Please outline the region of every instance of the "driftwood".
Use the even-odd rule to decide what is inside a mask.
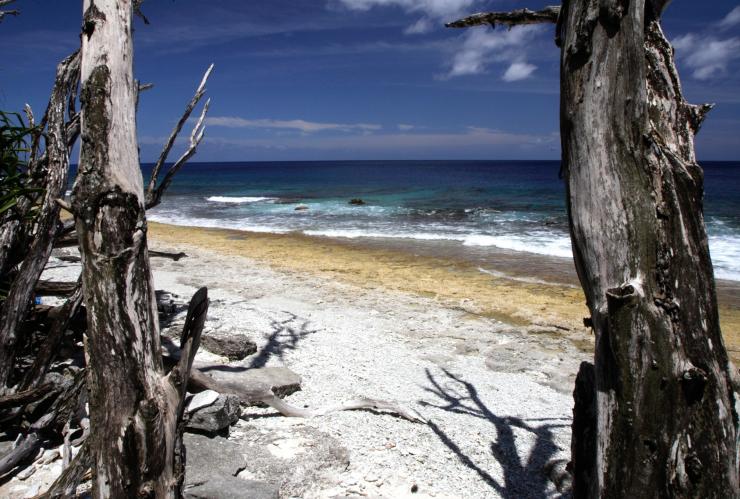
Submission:
[[[562,170],[567,186],[567,202],[576,268],[589,305],[596,342],[593,368],[582,368],[578,377],[573,430],[574,497],[740,497],[738,470],[738,419],[731,366],[720,330],[714,279],[702,213],[703,173],[695,158],[693,139],[711,105],[693,106],[684,101],[671,47],[659,24],[668,0],[565,0],[557,16],[520,11],[479,16],[449,25],[466,26],[478,23],[515,25],[557,21],[556,42],[561,48],[561,114]]]
[[[389,411],[412,422],[424,423],[425,419],[413,409],[407,408],[395,402],[363,398],[312,410],[291,405],[275,395],[268,385],[262,384],[247,387],[215,380],[210,376],[193,367],[191,372],[188,386],[190,390],[196,392],[208,389],[224,394],[230,394],[238,396],[242,402],[249,405],[260,402],[273,408],[283,415],[289,417],[311,418],[321,416],[340,411],[364,409],[382,410]]]
[[[61,391],[51,406],[48,412],[31,425],[27,433],[20,438],[15,448],[0,458],[0,476],[4,475],[17,466],[35,455],[42,445],[47,434],[59,434],[64,425],[68,423],[78,411],[82,394],[85,386],[85,370],[80,370],[74,380],[66,390]]]
[[[40,279],[35,282],[34,294],[37,296],[71,296],[78,287],[78,283],[74,281],[53,281]]]
[[[152,250],[149,250],[149,256],[152,257],[165,258],[170,259],[174,261],[178,261],[182,258],[188,255],[183,252],[175,253]]]
[[[18,340],[17,331],[28,310],[28,304],[32,296],[35,285],[45,266],[51,252],[56,233],[60,209],[55,200],[63,195],[66,189],[69,166],[69,155],[65,123],[65,113],[70,94],[75,92],[78,80],[80,57],[77,51],[59,64],[53,89],[45,119],[47,123],[45,160],[46,170],[44,186],[45,191],[41,203],[40,212],[35,222],[36,228],[32,241],[18,273],[11,286],[7,297],[0,308],[0,380],[0,390],[8,385],[12,371],[16,345]]]
[[[0,410],[19,407],[33,402],[45,396],[55,389],[55,385],[51,383],[48,383],[21,391],[16,392],[5,396],[0,396]]]
[[[43,343],[36,355],[32,365],[25,374],[23,380],[20,385],[21,389],[26,389],[34,387],[41,383],[51,364],[55,356],[62,341],[64,334],[73,318],[77,313],[82,303],[82,289],[81,280],[78,280],[73,291],[72,296],[61,306],[52,311],[53,318],[51,326]]]

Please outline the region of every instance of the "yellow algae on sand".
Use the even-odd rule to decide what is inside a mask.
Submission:
[[[149,222],[149,234],[152,242],[163,244],[187,244],[224,254],[250,258],[277,269],[318,275],[364,287],[394,290],[430,297],[473,314],[486,316],[519,326],[540,326],[557,330],[585,350],[593,348],[592,334],[583,325],[583,318],[589,316],[581,288],[549,283],[531,283],[484,274],[472,263],[454,259],[414,255],[403,251],[355,245],[332,239],[307,236],[295,233],[287,234],[256,233],[233,230],[176,226]],[[731,356],[736,363],[740,360],[740,299],[735,292],[723,296],[720,292],[720,314],[723,333]]]

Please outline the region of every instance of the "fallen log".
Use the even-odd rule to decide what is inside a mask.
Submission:
[[[175,253],[160,251],[153,250],[149,250],[149,256],[152,257],[166,258],[170,259],[174,261],[178,261],[182,258],[188,255],[183,252]]]
[[[33,388],[0,397],[0,409],[6,409],[18,407],[31,403],[39,399],[54,390],[55,386],[51,383],[45,383],[45,384],[37,386]]]
[[[45,434],[59,434],[64,425],[68,423],[77,412],[80,404],[80,397],[83,392],[86,380],[85,371],[81,370],[76,375],[73,383],[59,395],[53,403],[49,411],[32,424],[25,436],[23,436],[17,446],[0,458],[0,476],[4,475],[35,455],[45,441]]]
[[[77,289],[78,283],[74,281],[62,281],[38,280],[34,291],[37,296],[71,296],[75,291]]]
[[[193,367],[190,376],[188,386],[189,391],[197,392],[208,389],[224,394],[232,394],[238,396],[243,403],[250,405],[256,402],[261,402],[271,407],[284,416],[289,417],[311,418],[326,415],[331,413],[349,410],[367,409],[388,411],[412,422],[425,423],[425,419],[413,409],[404,407],[396,402],[364,398],[357,399],[313,410],[294,406],[281,399],[273,392],[268,384],[262,383],[256,383],[250,386],[242,386],[227,382],[217,381],[210,376]]]

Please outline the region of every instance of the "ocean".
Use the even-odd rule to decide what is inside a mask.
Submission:
[[[400,245],[417,242],[424,248],[444,247],[484,260],[483,255],[490,250],[506,254],[529,253],[555,258],[572,258],[565,205],[563,181],[558,178],[559,161],[333,161],[329,162],[267,162],[189,163],[177,175],[162,204],[147,215],[152,220],[172,224],[276,233],[298,232],[306,235],[339,238],[360,243]],[[705,216],[716,278],[740,282],[740,162],[705,162]]]

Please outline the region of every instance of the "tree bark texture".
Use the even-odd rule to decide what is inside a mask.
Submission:
[[[137,88],[133,76],[132,18],[133,0],[85,0],[83,10],[81,85],[81,139],[80,166],[71,198],[82,259],[82,278],[88,325],[87,351],[90,375],[88,381],[91,428],[89,442],[93,465],[93,498],[179,497],[184,471],[184,457],[179,436],[185,387],[193,356],[198,345],[200,331],[185,339],[183,359],[168,375],[162,365],[155,295],[147,252],[144,190],[137,149],[135,110]],[[207,307],[207,297],[202,292],[199,305]]]
[[[561,132],[563,169],[567,185],[567,200],[576,268],[586,295],[596,339],[594,380],[597,436],[591,463],[576,459],[575,497],[738,497],[737,428],[738,422],[729,361],[720,331],[714,279],[703,218],[703,173],[695,159],[693,139],[709,106],[691,106],[683,99],[672,50],[660,27],[659,16],[666,2],[638,0],[565,0],[560,16],[557,37],[561,42]],[[588,443],[591,424],[574,424],[574,441]]]

